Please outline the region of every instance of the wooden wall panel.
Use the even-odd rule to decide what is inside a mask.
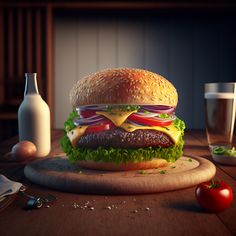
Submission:
[[[86,17],[77,17],[73,20],[79,25],[76,38],[77,64],[70,65],[72,73],[67,69],[67,65],[56,65],[55,71],[59,74],[66,70],[71,80],[76,80],[95,71],[109,66],[113,67],[114,63],[117,57],[116,66],[128,66],[145,68],[161,74],[167,77],[177,88],[179,95],[179,101],[176,114],[186,121],[187,128],[204,128],[204,112],[203,87],[205,82],[230,81],[235,81],[236,75],[235,65],[236,57],[236,35],[233,29],[234,23],[229,17],[219,18],[215,16],[210,17],[206,16],[182,16],[178,15],[174,18],[167,15],[158,16],[152,15],[144,19],[133,15],[130,20],[122,16],[117,16],[118,20],[118,28],[116,29],[116,20],[111,18],[109,22],[103,22],[102,17],[88,22]],[[68,47],[72,39],[64,35],[64,48]],[[60,32],[60,27],[56,18],[56,23],[57,31]],[[69,112],[60,111],[65,118]],[[68,99],[66,93],[62,91],[64,99]],[[75,69],[79,72],[75,75],[73,74]],[[70,23],[69,19],[66,24],[68,28]],[[58,122],[57,127],[63,127]],[[58,38],[56,37],[55,43],[57,44]]]
[[[5,18],[1,20],[1,40],[2,38],[1,44],[4,43],[1,53],[2,56],[1,67],[5,69],[4,75],[4,94],[3,98],[8,105],[13,106],[18,106],[23,98],[24,86],[25,82],[24,73],[29,72],[37,72],[39,84],[43,84],[40,91],[43,97],[47,100],[46,93],[50,99],[50,93],[52,86],[50,88],[50,84],[52,81],[52,74],[47,72],[53,67],[52,60],[52,53],[53,49],[52,44],[53,38],[52,25],[53,23],[52,12],[50,17],[46,17],[41,8],[34,9],[30,8],[18,8],[2,8],[1,11]],[[1,73],[3,73],[3,69],[1,69]],[[44,91],[47,87],[48,91]],[[51,107],[52,107],[51,102],[49,102]],[[43,60],[44,65],[41,64]],[[42,81],[40,80],[44,77]]]
[[[110,68],[117,67],[118,63],[118,56],[117,58],[118,52],[118,44],[117,46],[118,40],[117,36],[118,32],[118,24],[116,19],[102,18],[103,19],[99,19],[98,28],[98,58],[99,70],[105,69],[106,68]]]
[[[77,78],[81,78],[89,74],[97,71],[99,66],[98,59],[98,24],[97,20],[90,20],[87,18],[77,22],[77,56],[78,60],[77,61]]]
[[[118,33],[117,38],[118,36],[118,67],[135,67],[139,68],[144,66],[144,24],[143,20],[137,19],[136,20],[128,18],[122,17],[120,17],[118,25]]]
[[[153,71],[167,78],[169,77],[169,40],[170,42],[169,35],[169,20],[163,19],[162,17],[150,16],[145,21],[145,27],[144,31],[145,37],[145,46],[144,56],[145,68],[148,70]]]
[[[32,43],[33,43],[32,20],[32,10],[30,9],[29,8],[27,12],[26,23],[26,30],[27,28],[26,35],[26,40],[27,44],[26,48],[27,56],[27,64],[26,69],[27,67],[27,72],[31,73],[35,72],[33,70],[33,47]]]
[[[42,52],[43,48],[42,41],[42,11],[41,9],[37,9],[35,15],[35,58],[36,63],[35,68],[35,72],[37,72],[37,78],[39,90],[42,91],[42,79],[43,81],[42,75],[43,77],[42,68],[43,70],[42,61]]]
[[[23,46],[23,14],[22,9],[18,9],[17,12],[17,73],[17,80],[20,81],[22,80],[22,77],[24,77],[24,65],[23,60],[24,62],[24,56],[23,51],[24,53]]]
[[[219,24],[219,42],[220,46],[219,51],[220,56],[219,57],[220,73],[219,77],[220,76],[219,80],[222,81],[235,82],[236,80],[236,71],[235,67],[236,63],[236,29],[236,23],[232,16],[230,18],[230,15],[227,19],[228,23],[227,28],[224,23],[224,22],[220,21]]]
[[[8,51],[7,55],[8,61],[8,69],[7,74],[8,72],[8,79],[12,81],[14,76],[14,38],[14,29],[13,14],[13,10],[11,9],[9,9],[8,13],[7,11],[8,19],[8,23],[7,27],[8,33],[7,37],[8,39]]]
[[[196,18],[193,25],[194,26],[193,49],[193,59],[194,63],[193,66],[193,88],[194,86],[193,95],[193,108],[194,106],[193,115],[193,122],[192,126],[195,128],[204,128],[205,124],[204,109],[204,83],[211,82],[219,82],[219,70],[220,63],[219,46],[219,24],[214,20],[209,21],[209,19],[203,18],[202,19]]]
[[[3,13],[4,15],[3,9],[0,9],[0,104],[1,106],[4,102],[4,90],[5,92],[4,85],[4,53],[4,18]]]
[[[40,89],[40,93],[47,102],[51,110],[52,121],[54,116],[53,105],[53,43],[54,39],[53,30],[53,13],[52,8],[32,7],[28,6],[20,7],[10,6],[8,7],[0,8],[0,106],[0,127],[11,127],[10,130],[0,132],[0,140],[4,139],[17,134],[17,110],[23,98],[25,82],[24,73],[27,72],[38,72],[38,81]]]
[[[164,75],[174,83],[179,91],[180,97],[178,112],[187,122],[189,128],[204,128],[203,91],[203,83],[211,81],[235,81],[236,75],[235,65],[236,57],[236,43],[235,18],[234,11],[228,11],[231,5],[227,5],[228,17],[222,10],[218,4],[217,12],[211,13],[214,6],[210,5],[206,12],[196,8],[191,16],[183,7],[181,12],[175,4],[173,14],[158,11],[154,12],[152,8],[159,9],[158,5],[152,4],[130,4],[128,7],[137,9],[127,16],[125,12],[126,4],[110,5],[104,4],[100,10],[105,10],[109,8],[119,10],[119,14],[109,15],[109,19],[94,14],[86,15],[84,10],[79,9],[82,5],[69,3],[60,5],[56,4],[6,3],[0,4],[0,103],[14,106],[14,118],[17,113],[16,109],[22,98],[24,83],[24,72],[37,72],[41,93],[50,106],[53,121],[55,100],[58,96],[54,94],[54,67],[54,39],[56,44],[58,39],[54,37],[54,12],[63,7],[71,9],[75,6],[79,10],[76,14],[77,18],[74,21],[76,25],[75,48],[75,63],[70,64],[76,72],[72,77],[74,81],[83,76],[104,68],[118,66],[145,68]],[[64,69],[57,66],[55,70],[57,74]],[[139,8],[147,15],[139,14]],[[96,10],[96,4],[90,7]],[[167,11],[172,6],[166,6]],[[175,18],[169,18],[175,13]],[[83,16],[77,14],[82,11]],[[61,36],[68,40],[66,35]],[[89,8],[86,4],[82,7]],[[17,82],[17,86],[12,87]]]
[[[72,110],[69,101],[69,93],[77,77],[77,51],[75,50],[77,45],[77,22],[71,18],[69,20],[67,19],[57,21],[57,24],[55,28],[55,33],[54,35],[56,40],[55,49],[55,77],[56,81],[54,89],[55,89],[55,121],[55,127],[63,127],[63,124],[69,114]]]
[[[170,18],[169,39],[169,73],[168,79],[173,83],[176,88],[178,92],[179,99],[176,111],[177,116],[185,120],[187,127],[192,126],[193,116],[193,83],[192,74],[193,68],[192,53],[192,24],[183,18],[178,19],[174,18]]]
[[[46,71],[45,75],[47,77],[43,78],[45,82],[45,91],[46,97],[44,98],[47,102],[49,106],[50,110],[51,120],[51,127],[54,127],[54,114],[55,116],[54,107],[55,106],[54,101],[54,56],[53,58],[54,52],[54,27],[53,10],[51,6],[46,7],[46,16],[45,25],[44,27],[45,31],[44,35],[46,39],[45,40],[45,44],[44,53],[45,57],[44,64]]]

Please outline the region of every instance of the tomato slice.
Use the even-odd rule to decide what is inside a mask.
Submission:
[[[96,132],[100,132],[113,129],[116,127],[111,121],[107,121],[94,125],[92,125],[87,128],[85,132],[85,134],[96,133]]]
[[[167,126],[171,124],[172,122],[171,120],[161,121],[163,120],[158,120],[148,117],[144,117],[134,114],[132,114],[127,118],[131,121],[135,122],[139,124],[150,126]]]
[[[92,116],[96,115],[96,111],[94,110],[79,110],[80,119],[81,118],[88,118]]]

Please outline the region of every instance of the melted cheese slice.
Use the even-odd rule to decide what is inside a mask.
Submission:
[[[119,127],[120,126],[124,123],[129,116],[130,115],[133,113],[137,112],[136,110],[134,111],[123,111],[114,110],[110,111],[100,111],[96,112],[96,114],[105,116],[107,118],[112,121],[115,125]]]
[[[68,132],[67,131],[67,135],[73,147],[77,147],[77,143],[81,136],[84,135],[85,132],[88,126],[79,126],[75,128]]]
[[[164,133],[169,136],[174,143],[175,144],[177,144],[181,135],[181,132],[172,124],[168,126],[164,127],[156,126],[137,126],[133,124],[125,123],[126,119],[133,113],[135,113],[138,111],[130,111],[126,112],[117,110],[113,110],[109,112],[100,111],[96,112],[97,114],[105,116],[107,118],[112,121],[115,125],[120,127],[127,131],[128,132],[132,132],[138,129],[142,129],[144,130],[146,129],[160,131]]]
[[[132,124],[125,122],[129,115],[136,112],[137,111],[130,111],[126,112],[114,110],[110,111],[99,111],[95,113],[101,115],[102,115],[109,119],[110,120],[117,126],[122,128],[128,132],[133,132],[138,129],[147,130],[147,129],[152,130],[160,131],[164,133],[170,137],[174,144],[177,144],[181,135],[181,132],[172,124],[168,126],[163,127],[157,126],[140,126],[133,124]],[[85,132],[88,126],[78,126],[72,130],[67,133],[67,135],[73,147],[77,147],[77,143],[80,138]]]
[[[137,126],[133,124],[128,123],[124,123],[121,125],[121,129],[122,128],[128,132],[132,132],[139,129],[146,130],[151,130],[162,131],[160,132],[164,133],[169,136],[174,143],[175,144],[177,144],[181,135],[181,132],[172,124],[168,126],[163,127],[157,126]]]

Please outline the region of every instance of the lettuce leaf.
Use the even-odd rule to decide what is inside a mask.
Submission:
[[[183,137],[184,135],[185,123],[177,117],[174,123],[175,127],[181,131],[181,136],[178,145],[174,145],[168,148],[156,147],[152,147],[133,149],[111,148],[98,147],[97,149],[77,148],[73,148],[70,141],[67,136],[66,133],[75,127],[73,123],[73,119],[78,116],[77,111],[72,111],[64,125],[65,132],[63,137],[61,138],[60,143],[63,150],[67,155],[69,159],[69,161],[73,163],[79,160],[88,160],[99,161],[120,163],[135,162],[148,161],[154,158],[161,158],[165,159],[169,162],[175,162],[178,158],[182,156],[183,152],[183,148],[184,142]]]
[[[79,116],[76,110],[73,110],[69,115],[67,119],[68,120],[64,122],[64,129],[66,133],[70,131],[71,130],[76,127],[73,122],[73,119],[77,117],[79,117]]]

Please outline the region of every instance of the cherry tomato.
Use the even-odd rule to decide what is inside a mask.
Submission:
[[[136,114],[132,114],[127,118],[132,121],[143,125],[152,126],[167,126],[171,124],[173,122],[169,120],[165,121],[158,120],[148,117],[143,117]]]
[[[201,206],[206,210],[213,213],[217,213],[229,208],[230,205],[233,199],[233,193],[231,188],[228,184],[224,183],[224,182],[211,180],[207,182],[199,184],[196,189],[195,191],[195,195],[197,200],[200,205]]]
[[[99,124],[93,125],[92,125],[87,128],[85,132],[85,134],[96,133],[96,132],[100,132],[113,129],[116,127],[111,121],[106,121]]]
[[[94,110],[79,110],[79,112],[78,112],[80,116],[80,118],[86,118],[96,115],[96,111]]]

